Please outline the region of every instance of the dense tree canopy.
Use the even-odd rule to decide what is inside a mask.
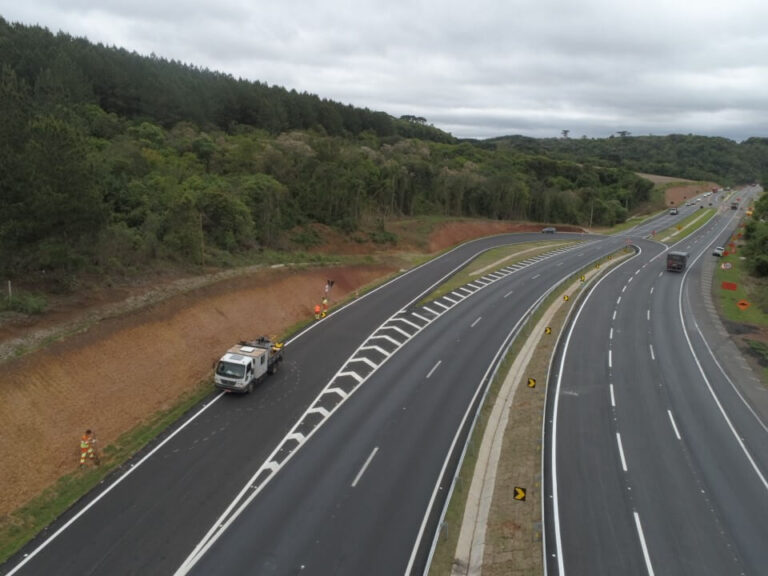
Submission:
[[[630,212],[649,203],[652,184],[632,173],[644,153],[629,146],[617,149],[614,142],[587,142],[583,148],[568,148],[570,142],[507,139],[481,142],[460,141],[428,124],[423,117],[408,115],[399,118],[186,65],[94,44],[40,28],[9,24],[0,18],[0,244],[0,272],[9,278],[41,273],[70,275],[84,269],[103,273],[137,271],[154,262],[200,263],[203,259],[281,246],[287,230],[317,221],[351,233],[369,216],[381,222],[391,217],[432,214],[601,225],[622,222]],[[765,169],[767,141],[754,139],[738,145],[714,139],[712,150],[694,137],[683,137],[700,145],[700,153],[711,160],[707,174],[731,177],[741,165],[747,178]],[[649,161],[696,166],[699,157],[673,138],[657,140],[656,146],[679,150],[673,158],[654,152]],[[739,162],[714,157],[733,153],[739,150]]]

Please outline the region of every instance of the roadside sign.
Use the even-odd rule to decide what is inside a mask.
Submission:
[[[552,331],[551,327],[547,326],[546,328],[545,326],[545,334],[550,335]]]
[[[729,290],[733,291],[737,290],[737,284],[732,282],[728,282],[724,281],[723,283],[722,281],[722,288],[725,290]]]
[[[721,269],[726,270],[728,270],[732,268],[732,264],[729,262],[725,262],[721,264]]]
[[[563,298],[563,300],[567,302],[569,300],[569,296],[568,295],[564,295]]]
[[[529,376],[527,384],[529,388],[535,388],[536,382],[535,378],[530,378]]]
[[[736,304],[739,309],[743,311],[747,309],[750,305],[749,301],[743,300],[738,301]]]
[[[514,499],[518,501],[525,501],[526,497],[526,489],[524,488],[515,486],[514,489]]]

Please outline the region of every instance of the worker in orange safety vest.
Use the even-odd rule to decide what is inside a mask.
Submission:
[[[318,320],[320,319],[321,309],[321,308],[320,304],[317,304],[314,309],[315,319]]]
[[[95,450],[95,446],[96,440],[91,429],[87,429],[81,438],[80,445],[80,468],[85,467],[86,458],[94,462],[97,467],[100,463],[100,460]]]

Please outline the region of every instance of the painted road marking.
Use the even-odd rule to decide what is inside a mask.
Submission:
[[[614,388],[613,384],[611,384],[609,385],[611,401],[611,406],[615,408],[616,404],[615,403]]]
[[[375,447],[353,481],[350,487],[356,487],[356,486],[378,451],[379,447]]]
[[[616,435],[617,443],[623,470],[625,472],[629,471],[628,470],[625,457],[621,440],[620,433],[617,432]]]
[[[654,576],[654,573],[650,559],[644,535],[640,521],[639,515],[636,511],[634,514],[635,522],[645,561],[649,576]]]
[[[478,317],[471,325],[470,327],[473,328],[480,322],[482,317]]]
[[[426,378],[430,378],[431,376],[439,366],[441,364],[441,360],[439,360],[433,367],[429,372],[426,377]]]
[[[655,360],[654,350],[652,344],[649,345],[650,349],[650,353],[652,360]]]
[[[503,297],[503,298],[507,298],[510,295],[514,293],[514,290],[510,290],[510,291],[506,293]]]
[[[612,368],[612,350],[609,349],[608,354],[608,364],[609,368]]]
[[[678,440],[682,440],[680,435],[673,416],[671,412],[671,410],[667,410],[670,421],[674,430],[676,436]]]

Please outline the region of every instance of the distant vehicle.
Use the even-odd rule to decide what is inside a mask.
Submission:
[[[669,214],[672,215],[677,215],[678,213],[678,209],[675,207],[674,207],[670,209]]]
[[[546,227],[541,230],[542,233],[548,233],[553,234],[556,232],[556,228],[552,227]]]
[[[739,206],[739,202],[737,201],[733,201],[730,206],[731,210],[738,210]]]
[[[255,385],[265,378],[267,374],[277,373],[278,365],[283,359],[283,349],[281,343],[273,342],[264,336],[252,341],[241,341],[238,345],[231,347],[228,351],[218,362],[215,369],[214,383],[217,388],[230,392],[250,393]]]
[[[675,251],[667,253],[666,267],[667,271],[682,272],[686,267],[689,256],[688,252]]]
[[[712,255],[718,257],[722,257],[724,254],[725,248],[721,246],[716,246],[718,247],[715,247],[712,253]]]

